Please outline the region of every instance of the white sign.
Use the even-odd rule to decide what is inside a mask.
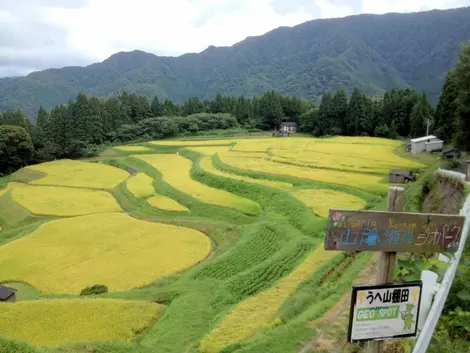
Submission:
[[[388,338],[409,337],[416,336],[422,287],[422,281],[392,284],[369,286],[354,286],[353,288],[351,304],[348,341],[352,343],[369,340],[380,340]]]

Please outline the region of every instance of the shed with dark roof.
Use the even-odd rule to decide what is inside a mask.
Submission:
[[[283,132],[296,132],[297,127],[297,123],[293,122],[282,122],[280,125],[280,131]]]
[[[17,290],[16,289],[1,285],[0,286],[0,302],[15,302],[16,300],[16,294]]]

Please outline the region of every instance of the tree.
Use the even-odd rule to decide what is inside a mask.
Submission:
[[[152,101],[151,106],[152,116],[155,117],[163,116],[163,110],[159,100],[157,96],[155,96]]]
[[[335,113],[333,103],[333,97],[330,92],[326,92],[322,97],[318,112],[319,116],[315,129],[315,135],[320,136],[334,134],[338,131],[333,131],[335,126],[334,127],[335,119]]]
[[[456,102],[458,111],[457,130],[456,128],[455,140],[458,146],[459,147],[466,150],[470,150],[470,45],[462,46],[455,72],[455,75],[458,92]]]
[[[24,166],[29,162],[33,155],[34,149],[30,136],[26,130],[23,127],[7,125],[0,125],[0,174],[4,174],[12,172]]]
[[[262,121],[262,125],[267,129],[272,129],[278,127],[282,121],[283,113],[279,95],[275,91],[271,90],[264,93],[259,102],[260,112],[261,117]]]
[[[436,110],[435,119],[435,133],[438,137],[448,141],[451,139],[455,131],[456,124],[458,120],[457,104],[456,100],[458,94],[458,90],[456,78],[454,70],[450,70],[447,75],[441,96]]]
[[[391,139],[397,139],[398,137],[397,129],[396,127],[395,120],[392,120],[392,122],[389,129],[388,136]]]
[[[410,133],[412,137],[424,136],[426,132],[426,122],[429,116],[428,108],[421,98],[414,106],[410,118]]]
[[[331,123],[332,129],[332,133],[336,135],[344,134],[346,130],[346,118],[348,105],[348,101],[344,90],[338,90],[332,99],[332,119]]]
[[[374,130],[375,128],[373,118],[374,114],[373,110],[372,101],[366,96],[357,88],[355,88],[349,102],[346,117],[346,134],[356,136],[364,134],[373,135]]]

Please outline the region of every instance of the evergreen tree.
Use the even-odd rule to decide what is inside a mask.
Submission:
[[[283,117],[283,113],[279,95],[275,91],[271,90],[264,93],[259,103],[260,109],[260,114],[262,118],[262,124],[266,129],[270,129],[277,128],[280,124]]]
[[[224,103],[221,94],[218,92],[216,95],[215,99],[211,102],[211,106],[210,111],[212,113],[222,113],[224,109]]]
[[[470,150],[470,45],[462,46],[457,65],[455,71],[455,75],[458,92],[456,101],[458,112],[457,128],[456,130],[455,139],[457,146],[468,151]]]
[[[335,114],[333,102],[333,96],[329,91],[323,94],[319,108],[318,115],[319,113],[319,119],[316,125],[315,134],[317,136],[321,136],[326,135],[335,134],[334,128],[335,118]]]
[[[152,101],[151,106],[152,116],[154,117],[158,117],[163,116],[163,109],[157,96],[155,96]]]
[[[410,118],[410,132],[412,137],[417,137],[424,136],[426,130],[425,125],[425,119],[427,118],[426,113],[426,109],[421,100],[414,105]]]
[[[347,128],[346,125],[346,118],[348,106],[348,101],[344,90],[338,90],[332,99],[332,110],[333,110],[331,123],[332,127],[332,134],[337,135],[344,134]]]
[[[346,134],[356,136],[360,134],[361,130],[361,126],[367,125],[366,124],[367,119],[366,114],[366,110],[364,96],[358,88],[355,88],[353,92],[350,100],[348,106],[346,117]]]
[[[49,123],[49,113],[44,109],[42,105],[41,105],[39,109],[36,121],[36,125],[40,128],[44,130],[46,130]]]
[[[241,125],[244,125],[248,123],[252,116],[251,105],[250,100],[247,99],[246,100],[242,94],[238,99],[238,100],[236,104],[235,115],[238,121]]]
[[[398,135],[396,125],[394,120],[393,119],[389,129],[388,136],[391,139],[397,139],[398,137]]]
[[[436,110],[435,119],[435,133],[438,137],[448,141],[451,139],[455,131],[455,127],[458,119],[457,105],[456,101],[458,92],[458,88],[456,82],[455,71],[451,70],[447,75],[441,96]]]

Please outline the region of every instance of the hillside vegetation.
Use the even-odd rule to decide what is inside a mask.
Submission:
[[[258,37],[250,37],[230,47],[210,47],[198,54],[187,54],[177,57],[160,57],[139,51],[117,53],[106,60],[86,67],[71,67],[34,72],[25,77],[0,79],[0,110],[21,108],[28,116],[34,116],[41,104],[48,109],[57,104],[64,104],[81,92],[95,96],[108,97],[124,90],[151,97],[168,98],[180,103],[191,97],[202,95],[202,99],[211,98],[218,92],[223,94],[251,96],[272,89],[284,94],[316,100],[325,92],[345,89],[349,94],[356,87],[370,95],[381,94],[395,87],[412,87],[420,92],[426,92],[433,102],[437,102],[446,71],[455,64],[459,43],[470,40],[470,7],[457,9],[406,14],[367,15],[351,16],[347,18],[310,21],[292,28],[282,27]]]

